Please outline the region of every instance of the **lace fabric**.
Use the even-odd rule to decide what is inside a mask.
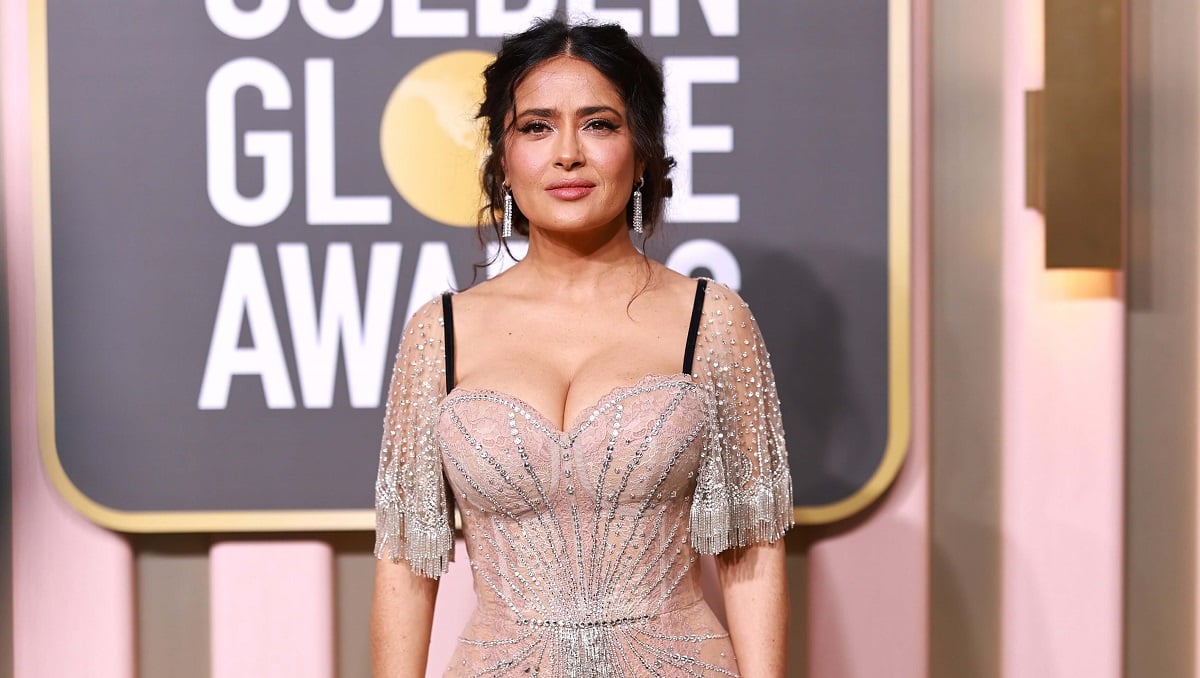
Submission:
[[[377,556],[407,560],[416,572],[435,578],[444,572],[453,541],[444,487],[448,480],[459,506],[478,599],[477,609],[465,628],[447,676],[539,675],[546,676],[738,675],[729,637],[700,595],[697,555],[780,538],[792,522],[791,484],[774,380],[758,327],[744,302],[727,288],[711,283],[706,293],[691,374],[647,375],[636,383],[614,389],[561,431],[538,411],[514,396],[493,390],[456,388],[446,397],[441,306],[434,301],[416,313],[405,332],[390,386],[377,487]]]

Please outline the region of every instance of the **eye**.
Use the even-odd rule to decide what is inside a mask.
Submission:
[[[589,130],[602,131],[614,131],[619,128],[616,123],[604,118],[595,118],[586,122],[584,128]]]
[[[547,122],[539,120],[533,120],[522,125],[518,130],[520,133],[525,134],[541,135],[552,131],[552,127]]]

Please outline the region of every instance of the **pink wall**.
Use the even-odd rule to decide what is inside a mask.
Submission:
[[[3,68],[3,106],[5,202],[8,249],[8,286],[10,295],[13,513],[13,566],[14,662],[16,675],[32,678],[84,675],[100,678],[131,677],[134,667],[132,554],[125,540],[96,527],[67,508],[42,471],[37,448],[33,268],[33,202],[31,197],[27,43],[25,2],[6,0],[0,6],[0,62]]]
[[[328,544],[321,542],[234,542],[217,543],[210,552],[212,678],[243,678],[247,676],[287,676],[295,678],[328,678],[334,674],[333,577],[333,552]]]
[[[1044,223],[1038,212],[1025,208],[1024,91],[1043,87],[1042,0],[1015,0],[1006,6],[1005,138],[1004,295],[1004,388],[1002,650],[1004,676],[1019,678],[1117,677],[1121,675],[1124,442],[1123,434],[1124,303],[1119,276],[1099,271],[1046,271],[1043,262]]]

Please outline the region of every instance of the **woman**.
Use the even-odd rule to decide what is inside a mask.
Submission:
[[[505,40],[495,62],[485,72],[485,100],[481,107],[492,152],[483,172],[491,225],[503,239],[513,230],[528,236],[528,256],[505,273],[454,296],[432,301],[417,312],[404,332],[389,393],[377,489],[377,566],[372,619],[373,661],[378,676],[424,676],[437,581],[452,548],[450,505],[458,504],[479,605],[459,639],[448,676],[783,675],[788,610],[782,535],[792,522],[791,490],[774,380],[757,325],[739,296],[718,284],[685,278],[642,256],[629,232],[652,234],[670,186],[664,144],[662,75],[618,26],[575,26],[551,19]],[[700,595],[698,553],[715,553],[730,630],[724,630]]]

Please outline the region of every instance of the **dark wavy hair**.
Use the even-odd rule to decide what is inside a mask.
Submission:
[[[480,217],[481,236],[489,228],[500,238],[505,179],[502,167],[504,143],[515,121],[515,90],[530,71],[547,60],[560,56],[569,56],[588,62],[613,85],[623,100],[632,137],[636,160],[644,164],[642,193],[644,230],[648,238],[659,224],[666,199],[672,190],[668,174],[676,162],[665,153],[665,92],[660,67],[646,56],[623,28],[614,24],[570,24],[557,16],[536,21],[527,31],[505,37],[495,60],[484,70],[485,90],[478,117],[485,120],[489,152],[482,173],[482,186],[485,198]],[[528,220],[514,204],[513,230],[528,236]],[[627,224],[632,220],[632,203],[626,205]]]

